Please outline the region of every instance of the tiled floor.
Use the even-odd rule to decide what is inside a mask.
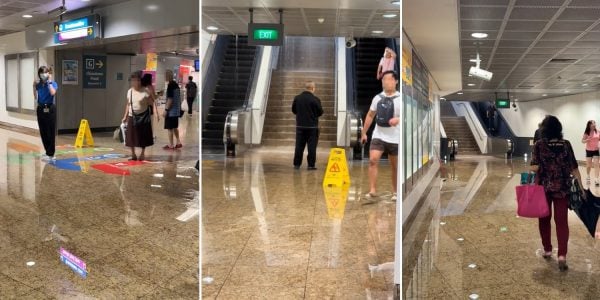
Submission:
[[[515,186],[519,184],[521,172],[527,170],[527,163],[521,158],[510,162],[500,159],[479,157],[466,158],[444,165],[431,191],[431,202],[425,203],[403,238],[403,293],[405,299],[467,299],[471,297],[481,299],[600,299],[600,242],[593,239],[572,211],[569,216],[570,235],[568,261],[570,268],[567,273],[559,273],[555,257],[550,263],[541,258],[541,243],[536,219],[516,218]],[[553,243],[556,248],[555,229],[553,229]],[[600,195],[600,189],[592,188],[595,194]]]
[[[149,163],[139,166],[126,167],[132,173],[126,176],[106,174],[93,168],[92,164],[126,162],[127,149],[106,134],[95,135],[96,148],[83,150],[78,153],[72,147],[60,146],[57,155],[58,160],[81,156],[82,159],[107,154],[116,154],[109,159],[86,161],[87,172],[67,170],[40,161],[39,154],[42,150],[40,138],[12,131],[0,130],[0,268],[0,299],[196,299],[198,295],[198,176],[193,167],[197,159],[198,147],[198,117],[186,118],[181,123],[184,148],[177,152],[167,152],[160,149],[165,143],[166,135],[164,130],[157,131],[157,145],[149,149],[147,156]],[[61,262],[59,251],[61,247],[85,261],[88,274],[86,278],[82,278]],[[73,144],[75,136],[60,136],[57,145]],[[36,264],[28,267],[28,261]]]
[[[328,154],[326,148],[318,153],[318,171],[294,170],[291,162],[293,149],[279,148],[268,148],[252,151],[233,159],[220,160],[207,158],[203,160],[202,279],[202,293],[205,299],[392,299],[393,271],[370,272],[368,266],[394,261],[395,203],[388,201],[391,195],[390,167],[386,162],[381,165],[379,183],[382,200],[368,206],[360,195],[366,193],[368,185],[366,162],[353,162],[350,166],[351,184],[347,201],[326,202],[322,182]]]

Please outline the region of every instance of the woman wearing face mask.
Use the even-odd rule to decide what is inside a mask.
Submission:
[[[42,160],[47,161],[54,161],[56,128],[56,118],[55,97],[58,87],[57,83],[52,80],[52,69],[42,65],[38,70],[38,75],[39,81],[34,82],[34,96],[37,102],[37,116],[40,135],[45,149],[45,155],[43,155]]]
[[[149,94],[148,90],[141,85],[141,72],[133,72],[130,77],[131,88],[127,91],[127,102],[124,116],[122,122],[127,123],[126,140],[126,146],[131,148],[132,156],[130,160],[136,160],[143,161],[145,158],[145,148],[154,145],[153,139],[152,126],[150,112],[150,108],[153,104],[152,98]],[[142,148],[139,158],[136,153],[136,147]],[[138,122],[134,122],[134,117],[144,121]]]

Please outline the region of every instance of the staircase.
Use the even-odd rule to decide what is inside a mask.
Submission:
[[[247,97],[248,86],[251,84],[251,77],[255,59],[256,47],[247,45],[247,36],[238,36],[237,41],[235,36],[232,36],[224,56],[222,65],[214,95],[213,96],[205,124],[202,131],[202,144],[203,148],[212,149],[223,149],[223,133],[225,120],[228,112],[237,109],[242,108]]]
[[[264,126],[262,140],[262,144],[268,146],[291,146],[295,145],[295,116],[291,110],[294,97],[304,91],[305,82],[311,80],[315,82],[316,86],[316,90],[315,94],[321,101],[324,113],[319,119],[320,133],[319,142],[319,146],[330,147],[335,146],[336,142],[336,137],[337,119],[334,115],[335,75],[333,71],[327,72],[289,71],[278,70],[273,72],[269,93],[269,97]]]
[[[481,154],[480,150],[468,124],[465,117],[447,117],[445,116],[441,118],[442,124],[447,135],[448,139],[458,139],[458,154],[468,154],[472,155],[477,154]]]
[[[382,92],[382,84],[376,77],[378,66],[386,45],[385,39],[377,38],[359,38],[357,42],[355,53],[356,67],[356,79],[355,81],[357,102],[356,103],[356,109],[364,120],[374,96]],[[370,138],[375,126],[374,125],[366,132]],[[369,156],[369,151],[364,151],[365,158]],[[364,148],[369,150],[369,143],[367,143]]]

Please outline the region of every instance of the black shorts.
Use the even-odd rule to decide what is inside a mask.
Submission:
[[[590,151],[586,150],[586,157],[588,158],[595,157],[599,157],[600,155],[600,150]]]
[[[177,117],[166,117],[165,120],[164,129],[174,129],[178,128],[179,123],[178,125],[179,118]]]
[[[399,150],[398,144],[390,143],[388,143],[380,139],[375,139],[371,140],[370,146],[370,150],[375,150],[380,151],[392,156],[398,156],[398,148]]]

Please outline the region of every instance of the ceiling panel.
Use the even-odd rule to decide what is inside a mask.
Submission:
[[[588,20],[595,21],[600,19],[600,8],[568,8],[559,16],[559,20]]]
[[[591,21],[557,21],[551,25],[548,31],[578,31],[580,32],[587,29],[587,28],[593,24],[593,22]]]
[[[510,20],[545,20],[543,21],[549,20],[555,15],[559,8],[553,8],[531,7],[518,7],[514,8],[510,16]]]
[[[461,9],[461,19],[469,19],[492,20],[502,20],[506,12],[507,7],[487,7],[485,6],[473,7],[468,6]]]

